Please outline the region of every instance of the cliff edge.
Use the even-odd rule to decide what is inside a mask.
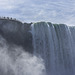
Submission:
[[[31,53],[33,49],[32,44],[32,36],[30,30],[31,32],[31,23],[23,23],[17,20],[9,19],[0,19],[0,34],[5,40],[6,38],[6,41],[10,44],[14,44],[22,46],[25,50],[29,52],[30,51]]]

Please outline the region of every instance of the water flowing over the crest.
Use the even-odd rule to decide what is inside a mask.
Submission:
[[[46,75],[75,75],[75,27],[68,27],[67,25],[61,24],[57,25],[59,24],[52,24],[49,22],[38,22],[31,25],[32,30],[33,44],[34,49],[33,52],[34,55],[42,57],[45,63],[46,71]]]

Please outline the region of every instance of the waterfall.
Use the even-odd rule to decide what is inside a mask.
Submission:
[[[67,25],[61,24],[52,24],[49,22],[38,22],[31,25],[32,32],[33,42],[34,51],[33,49],[33,55],[35,55],[39,57],[42,57],[44,61],[46,70],[46,75],[75,75],[75,33],[74,35],[75,31],[75,27],[68,27]]]
[[[69,26],[62,24],[53,24],[49,22],[44,22],[30,23],[22,23],[18,21],[8,20],[4,19],[0,19],[0,75],[75,75],[75,26]]]

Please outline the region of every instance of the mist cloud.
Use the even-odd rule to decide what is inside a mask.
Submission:
[[[9,45],[6,40],[2,37],[0,35],[0,74],[3,75],[44,75],[45,73],[45,68],[44,63],[42,58],[39,58],[34,55],[32,55],[24,51],[22,47],[19,47],[15,45]]]

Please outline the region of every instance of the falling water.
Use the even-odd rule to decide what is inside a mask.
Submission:
[[[33,53],[34,55],[42,57],[44,61],[46,69],[46,75],[75,75],[75,33],[74,35],[75,31],[75,27],[69,27],[63,24],[55,25],[57,24],[52,24],[48,22],[37,22],[39,23],[35,23],[31,25],[33,38],[33,45],[34,49]]]

